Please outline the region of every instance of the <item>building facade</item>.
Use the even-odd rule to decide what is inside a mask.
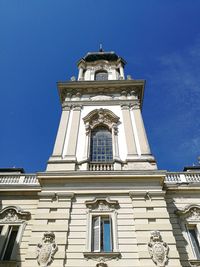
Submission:
[[[61,117],[53,152],[48,161],[46,171],[33,174],[27,174],[21,169],[1,169],[0,178],[0,233],[0,266],[9,267],[30,267],[34,266],[71,267],[83,266],[88,267],[145,267],[164,266],[177,267],[200,266],[200,167],[186,167],[183,172],[173,173],[159,170],[150,149],[141,113],[142,109],[145,81],[132,79],[129,75],[126,79],[124,73],[125,60],[113,52],[107,52],[101,51],[89,53],[78,62],[78,78],[72,77],[70,81],[59,82],[58,86],[62,110]]]

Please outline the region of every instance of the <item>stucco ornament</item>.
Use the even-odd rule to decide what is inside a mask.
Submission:
[[[150,242],[148,243],[148,247],[149,253],[152,259],[156,265],[160,267],[164,267],[166,264],[168,260],[168,256],[169,248],[167,244],[167,243],[162,241],[162,238],[159,231],[154,231],[152,232],[151,233]]]
[[[57,246],[55,242],[55,236],[53,232],[46,232],[45,231],[44,236],[42,240],[42,243],[39,243],[37,246],[37,260],[38,264],[42,267],[46,267],[46,266],[50,265],[53,260],[53,257],[57,250],[58,250]]]

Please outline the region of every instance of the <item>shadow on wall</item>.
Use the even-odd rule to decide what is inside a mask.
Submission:
[[[183,234],[183,230],[181,228],[180,219],[176,213],[177,209],[176,205],[174,203],[172,198],[168,198],[167,201],[167,209],[170,217],[170,221],[172,226],[173,232],[174,238],[175,236],[177,250],[179,254],[181,265],[182,266],[187,267],[191,267],[189,260],[188,251],[187,253],[186,246],[188,245],[188,241],[185,238]]]

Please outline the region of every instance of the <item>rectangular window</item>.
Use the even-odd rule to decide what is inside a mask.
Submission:
[[[92,219],[92,251],[97,252],[111,252],[112,250],[112,227],[111,218],[108,216],[93,216]]]
[[[16,240],[19,228],[19,226],[6,225],[5,227],[2,227],[1,234],[1,245],[0,260],[6,261],[11,260],[12,255],[14,248],[16,245]]]
[[[200,247],[199,234],[197,230],[197,228],[194,224],[194,226],[189,226],[188,229],[189,238],[191,243],[193,252],[198,260],[199,258],[200,260]]]

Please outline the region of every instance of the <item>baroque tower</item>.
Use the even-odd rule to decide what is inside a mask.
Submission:
[[[125,80],[124,70],[125,60],[113,52],[106,52],[102,51],[89,53],[78,62],[79,73],[77,82],[74,78],[69,82],[59,82],[58,86],[62,108],[62,114],[53,153],[48,162],[47,171],[82,170],[156,170],[157,168],[155,160],[151,153],[141,113],[145,81],[143,80],[134,80],[129,76]]]

